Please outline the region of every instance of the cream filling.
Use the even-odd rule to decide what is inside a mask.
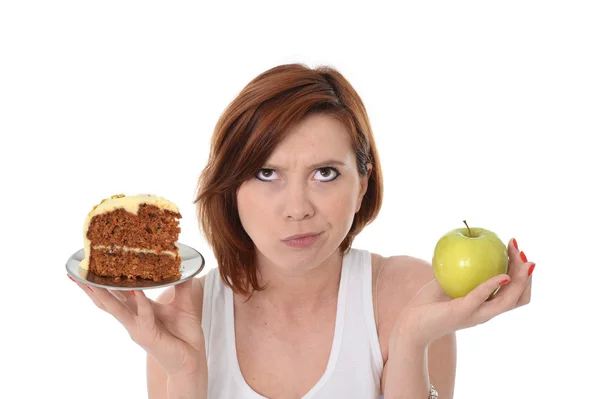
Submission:
[[[179,208],[172,202],[165,199],[165,198],[150,194],[141,194],[130,196],[126,196],[122,193],[103,200],[98,205],[94,206],[85,219],[83,229],[85,258],[79,263],[80,269],[89,270],[89,261],[91,242],[87,237],[87,233],[91,220],[94,216],[112,211],[116,209],[122,208],[131,213],[137,215],[140,204],[147,204],[154,205],[164,210],[168,210],[179,214]],[[165,252],[172,252],[170,251],[162,251]],[[140,251],[144,251],[142,248]]]
[[[166,250],[160,251],[148,249],[138,248],[123,246],[110,246],[98,245],[93,247],[94,250],[111,249],[122,250],[126,252],[149,253],[159,255],[168,255],[176,258],[176,253],[172,251]]]

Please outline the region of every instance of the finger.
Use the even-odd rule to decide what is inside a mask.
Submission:
[[[518,244],[515,238],[512,238],[507,245],[507,251],[509,256],[508,273],[511,278],[511,284],[501,290],[499,294],[495,295],[494,301],[501,300],[510,306],[514,307],[525,289],[528,279],[527,272],[530,266],[530,262],[527,261],[527,258],[523,251],[519,249]]]
[[[128,330],[134,320],[134,315],[130,309],[122,302],[116,298],[113,294],[109,293],[108,290],[98,288],[94,290],[97,297],[103,304],[106,312],[107,312],[117,319]]]
[[[513,266],[514,270],[510,273],[511,277],[511,283],[502,289],[494,298],[497,306],[499,301],[501,303],[503,311],[507,311],[517,306],[518,302],[524,293],[530,280],[529,274],[529,270],[535,267],[535,263],[531,262],[527,262],[523,263],[521,259],[517,262],[513,262]]]
[[[153,305],[154,301],[148,298],[142,290],[137,291],[131,291],[137,306],[137,313],[138,317],[146,322],[154,323],[155,317]]]
[[[523,250],[522,251],[519,247],[517,242],[515,238],[512,238],[509,242],[507,246],[507,252],[511,263],[515,265],[515,267],[519,267],[519,265],[523,265],[529,261]]]
[[[174,301],[184,304],[189,304],[193,303],[192,296],[193,277],[181,283],[174,286]]]
[[[157,303],[146,297],[145,293],[141,290],[136,291],[131,291],[131,293],[134,297],[138,311],[137,316],[135,318],[136,328],[129,331],[132,339],[137,343],[144,348],[148,348],[149,346],[154,340],[159,332],[156,323],[156,318],[153,306]]]
[[[120,290],[110,290],[109,288],[108,292],[110,293],[123,303],[134,315],[137,315],[137,305],[134,296],[129,292],[124,291]]]
[[[509,258],[514,259],[518,257],[520,250],[518,246],[518,244],[515,238],[511,238],[508,243],[507,246],[507,250]]]
[[[508,274],[513,278],[519,269],[521,264],[524,263],[523,259],[520,254],[522,253],[518,247],[517,239],[512,238],[507,245],[507,252],[509,260],[508,265]]]
[[[510,282],[510,276],[506,274],[501,274],[496,276],[495,276],[480,284],[476,287],[464,297],[458,299],[463,303],[461,307],[464,312],[468,314],[472,314],[486,302],[494,291],[500,286]]]
[[[518,301],[515,307],[518,307],[523,306],[529,304],[531,299],[532,283],[532,277],[530,276],[526,287]]]
[[[473,318],[479,323],[485,322],[498,315],[523,305],[529,303],[531,294],[531,277],[526,277],[523,279],[522,274],[527,275],[527,271],[532,263],[527,262],[519,272],[521,275],[512,280],[506,287],[502,287],[499,294],[495,296],[494,300],[488,302],[475,311]]]
[[[97,307],[104,311],[106,310],[103,303],[98,299],[94,293],[94,291],[92,288],[85,284],[83,284],[73,279],[71,276],[67,275],[79,288],[83,290],[86,295],[92,300]]]

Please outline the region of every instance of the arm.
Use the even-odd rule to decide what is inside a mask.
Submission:
[[[385,399],[399,399],[428,398],[429,384],[430,383],[427,360],[427,347],[422,347],[413,345],[409,342],[398,341],[390,345],[388,359],[386,363],[387,372],[389,377],[384,389],[384,395]]]
[[[428,398],[429,382],[434,385],[441,398],[446,399],[453,397],[456,372],[456,333],[451,333],[436,340],[426,347],[411,347],[408,343],[400,342],[390,342],[393,325],[412,298],[421,288],[433,278],[433,273],[431,267],[426,261],[406,256],[395,256],[382,263],[384,267],[378,271],[375,289],[378,293],[380,302],[379,313],[380,322],[378,328],[384,356],[384,368],[382,380],[382,392],[386,393],[385,398],[394,397],[394,391],[401,387],[404,389],[414,382],[418,390],[425,392],[424,396],[418,393],[404,397]]]
[[[168,376],[157,362],[149,354],[147,357],[147,377],[148,399],[193,399],[206,398],[198,392],[205,392],[206,381],[202,374],[185,374]]]
[[[152,356],[147,354],[147,387],[149,399],[190,399],[205,398],[204,394],[198,394],[198,392],[206,392],[207,388],[207,370],[202,370],[197,373],[183,373],[179,375],[173,375],[169,376]],[[195,282],[192,288],[194,300],[198,307],[198,311],[201,318],[202,312],[204,276]],[[169,303],[174,297],[174,288],[170,287],[159,295],[157,299],[157,303]]]
[[[147,379],[148,399],[169,399],[167,387],[168,376],[156,360],[151,355],[147,354]],[[173,299],[174,295],[174,291],[173,287],[169,287],[158,296],[156,302],[161,303],[167,303]]]
[[[394,344],[390,343],[388,359],[386,365],[389,378],[385,387],[385,399],[395,398],[399,399],[408,398],[428,398],[429,384],[433,384],[441,398],[453,399],[456,364],[456,341],[454,333],[438,339],[428,346],[415,345],[408,340],[397,340]]]

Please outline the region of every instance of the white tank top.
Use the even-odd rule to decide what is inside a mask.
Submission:
[[[371,256],[368,251],[351,248],[343,259],[337,306],[336,320],[332,348],[325,372],[319,380],[301,399],[327,399],[338,398],[375,399],[380,398],[380,383],[382,375],[383,363],[374,317],[372,289],[372,273]],[[216,267],[206,275],[203,302],[202,324],[205,337],[208,372],[208,399],[268,399],[253,390],[244,379],[239,366],[235,344],[233,291],[222,282]]]

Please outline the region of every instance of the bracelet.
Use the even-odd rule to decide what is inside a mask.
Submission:
[[[428,399],[438,399],[438,393],[437,391],[431,383],[430,386]],[[378,398],[380,399],[384,399],[384,396],[382,395]]]
[[[431,383],[430,386],[429,395],[428,399],[438,399],[438,393],[437,391]]]

